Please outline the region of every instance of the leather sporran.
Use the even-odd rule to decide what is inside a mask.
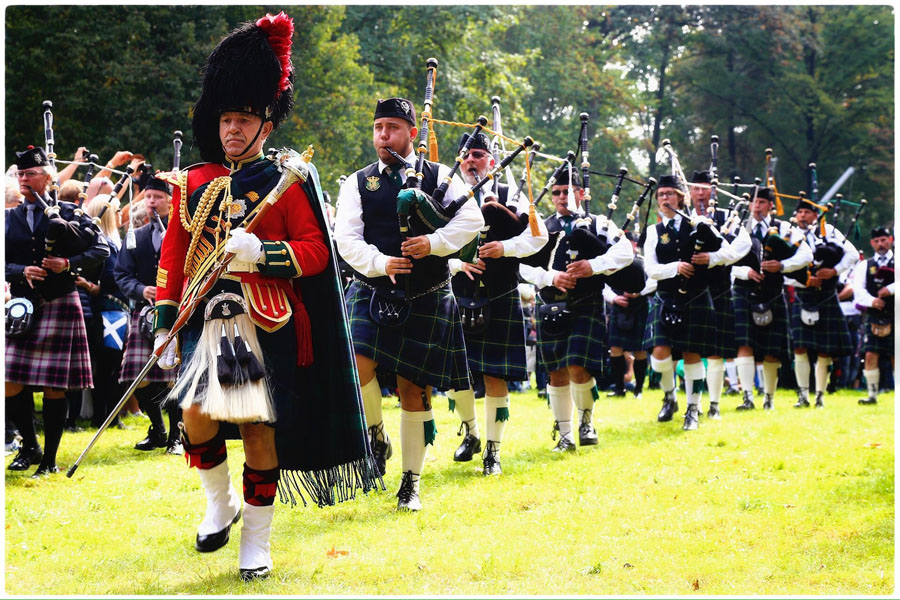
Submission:
[[[809,326],[813,326],[817,324],[819,320],[820,316],[818,308],[811,308],[801,307],[801,311],[800,315],[801,321],[804,325]]]
[[[683,325],[685,321],[685,307],[679,303],[669,300],[665,300],[661,308],[660,317],[663,327],[670,331]]]
[[[5,304],[5,327],[6,337],[10,339],[15,339],[25,337],[32,331],[36,321],[35,308],[32,302],[26,298],[14,298]]]
[[[151,305],[143,306],[139,314],[138,326],[140,335],[144,338],[151,341],[154,339],[153,324],[155,313],[155,307]]]
[[[538,307],[538,314],[540,319],[543,332],[551,336],[559,336],[569,334],[571,313],[567,311],[565,302],[555,302],[557,303],[543,304]]]
[[[471,298],[459,297],[457,301],[463,328],[465,333],[472,335],[481,335],[486,329],[491,319],[490,299],[486,297],[477,297]]]
[[[773,322],[774,318],[773,312],[769,304],[770,303],[758,303],[751,305],[751,311],[754,324],[759,327],[764,327],[768,326]]]
[[[634,330],[637,322],[637,317],[634,310],[618,307],[615,313],[615,324],[617,329],[622,332],[630,332]]]
[[[411,311],[409,303],[406,299],[405,291],[397,288],[374,288],[369,305],[369,313],[371,318],[377,325],[391,329],[400,328],[408,319]]]

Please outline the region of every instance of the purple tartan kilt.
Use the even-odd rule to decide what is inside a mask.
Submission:
[[[128,334],[125,346],[119,378],[120,383],[131,383],[139,374],[148,361],[153,350],[153,342],[143,337],[140,333],[139,327],[140,307],[132,311],[128,330]],[[149,382],[174,382],[178,369],[164,370],[155,365],[149,372],[144,381]]]
[[[32,331],[23,338],[6,340],[5,358],[6,382],[61,389],[84,389],[93,387],[90,356],[82,308],[77,290],[35,308],[36,322]]]

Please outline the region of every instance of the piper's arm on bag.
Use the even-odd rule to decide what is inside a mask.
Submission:
[[[468,199],[448,223],[434,232],[426,235],[431,245],[431,250],[430,254],[438,256],[446,256],[459,250],[468,243],[475,238],[484,225],[484,219],[475,199]]]
[[[533,284],[539,289],[552,286],[554,278],[560,272],[555,270],[550,270],[523,264],[519,264],[519,270],[520,276],[527,282]]]
[[[807,244],[801,242],[795,254],[782,262],[782,272],[787,273],[796,271],[810,264],[813,260],[813,255],[812,251]]]
[[[541,250],[548,241],[549,237],[545,224],[542,219],[538,217],[539,236],[532,236],[530,227],[526,227],[523,232],[511,238],[501,242],[504,249],[504,256],[520,258],[531,256]]]
[[[749,253],[752,248],[752,240],[749,233],[746,228],[740,227],[736,236],[728,245],[728,256],[723,265],[732,265],[740,260]]]
[[[616,244],[611,247],[602,255],[589,260],[592,271],[594,275],[602,274],[609,275],[630,265],[634,259],[634,250],[631,241],[623,236]]]

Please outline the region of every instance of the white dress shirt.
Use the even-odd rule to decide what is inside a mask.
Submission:
[[[588,260],[594,275],[604,274],[609,275],[630,265],[634,258],[634,252],[631,242],[623,235],[616,244],[611,247],[602,255]],[[543,268],[520,264],[519,271],[522,278],[540,288],[552,286],[554,277],[561,272],[550,268]],[[619,228],[610,220],[605,238],[610,241],[619,234]],[[595,219],[594,233],[599,234],[601,228],[600,219]],[[558,243],[562,240],[562,232],[556,242]],[[557,213],[557,217],[563,217]]]
[[[837,230],[830,224],[826,224],[826,233],[825,240],[829,242],[833,242],[843,247],[843,254],[841,259],[834,268],[839,276],[850,270],[859,260],[859,254],[856,248],[841,232]],[[814,225],[803,231],[805,243],[814,255],[816,245],[817,237],[815,230],[819,225]],[[792,280],[791,285],[800,288],[807,288],[804,284]]]
[[[362,218],[361,200],[356,173],[346,179],[339,192],[338,205],[335,220],[335,241],[342,258],[356,271],[367,277],[386,276],[386,264],[389,257],[381,252],[375,245],[367,243],[364,238],[365,225]],[[468,200],[445,226],[426,236],[431,244],[431,255],[446,256],[459,250],[475,237],[484,225],[482,214],[474,198]],[[467,188],[458,177],[454,175],[444,198],[454,200],[462,196],[467,192]],[[450,169],[444,165],[439,165],[438,174],[438,182],[449,174]],[[415,164],[416,157],[414,152],[405,157],[406,163]],[[377,167],[382,174],[388,165],[380,160]],[[401,180],[406,181],[406,174],[401,169]]]
[[[658,280],[673,279],[677,274],[678,265],[680,261],[674,261],[670,263],[662,263],[658,262],[656,250],[658,239],[657,227],[654,225],[647,228],[645,243],[643,247],[644,267],[648,277]],[[730,264],[738,259],[733,259],[733,251],[727,241],[723,239],[721,248],[714,252],[709,252],[709,267]],[[671,220],[676,231],[680,231],[683,218],[677,214],[671,218],[663,217],[662,222],[664,227],[668,226]]]
[[[871,307],[875,296],[870,295],[866,287],[866,278],[868,261],[859,261],[853,271],[853,276],[852,283],[855,303],[859,306],[867,307]],[[886,266],[893,257],[893,251],[889,250],[883,255],[876,254],[874,257],[877,267]],[[891,283],[887,287],[891,295],[894,295],[895,284]]]
[[[801,243],[793,256],[780,262],[782,266],[781,273],[788,273],[796,271],[810,264],[813,259],[813,253],[807,244]],[[792,228],[790,222],[780,221],[779,234],[783,237],[790,236],[789,240],[793,245],[805,235],[797,228]],[[732,270],[732,279],[748,280],[750,267],[744,266],[735,266]],[[763,223],[763,233],[765,234],[771,226],[771,221],[767,218],[759,222],[752,216],[747,228],[750,233],[754,232],[758,223]]]

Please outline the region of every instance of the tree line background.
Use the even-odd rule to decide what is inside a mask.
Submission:
[[[720,136],[719,167],[723,183],[738,174],[745,183],[764,176],[765,147],[775,150],[779,191],[792,194],[809,189],[807,163],[816,162],[821,194],[850,166],[857,171],[841,190],[846,199],[869,199],[862,228],[894,221],[894,14],[891,6],[480,6],[224,6],[11,6],[6,8],[6,165],[26,144],[43,144],[42,100],[53,100],[57,155],[68,160],[82,144],[106,161],[120,148],[144,154],[156,168],[171,168],[173,130],[185,131],[182,166],[200,161],[191,143],[190,110],[200,91],[200,70],[214,45],[239,22],[283,9],[294,18],[295,110],[266,146],[303,148],[312,142],[323,186],[335,199],[338,179],[373,161],[371,122],[376,98],[398,95],[410,98],[421,112],[427,57],[439,59],[434,111],[435,118],[472,123],[481,113],[490,118],[490,97],[501,96],[504,134],[519,139],[530,134],[547,152],[559,156],[576,149],[580,112],[589,112],[591,169],[614,174],[622,165],[641,180],[668,171],[652,159],[661,140],[670,139],[686,172],[710,167],[709,135]],[[450,163],[462,128],[437,126],[442,162]],[[593,176],[590,185],[602,211],[612,191],[612,180]],[[636,186],[625,188],[616,218],[620,223],[639,191]],[[542,186],[555,164],[539,159],[535,187]],[[840,224],[847,226],[852,210],[844,208]]]

